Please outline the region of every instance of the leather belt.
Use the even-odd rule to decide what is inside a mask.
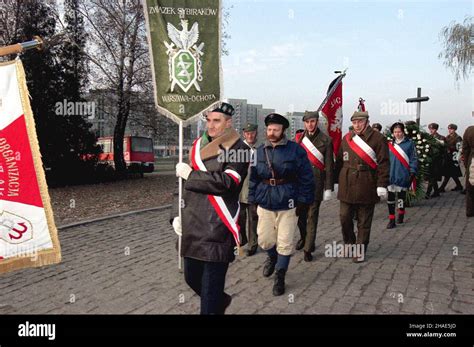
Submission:
[[[369,166],[364,164],[352,165],[345,164],[343,167],[344,167],[359,171],[373,171],[373,169]]]
[[[272,178],[270,179],[263,179],[262,182],[271,186],[274,186],[286,184],[292,182],[293,182],[293,180],[285,179],[276,179]]]

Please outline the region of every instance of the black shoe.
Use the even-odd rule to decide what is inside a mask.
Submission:
[[[425,199],[428,199],[426,200],[430,199],[430,194],[426,194],[425,197]]]
[[[297,243],[296,246],[296,250],[300,250],[304,248],[304,243],[305,243],[304,239],[300,239]]]
[[[445,193],[445,189],[444,188],[440,188],[438,191],[438,195],[439,197],[439,193]],[[433,195],[434,197],[434,194]]]
[[[463,189],[463,187],[462,186],[458,186],[454,188],[450,191],[462,191]]]
[[[264,265],[263,272],[263,276],[266,277],[270,277],[273,273],[275,269],[276,261],[277,263],[277,258],[275,258],[267,257],[267,258]]]
[[[433,193],[431,196],[431,198],[438,197],[440,197],[440,192],[435,192],[437,193]]]
[[[285,278],[286,270],[284,269],[277,269],[273,289],[273,295],[276,296],[280,296],[284,294],[285,292]]]
[[[389,223],[387,225],[387,229],[392,229],[396,227],[395,221],[394,219],[390,219]]]
[[[304,261],[307,262],[311,262],[313,259],[312,253],[310,252],[304,251]]]
[[[466,189],[463,189],[460,193],[464,195],[466,194]]]
[[[404,222],[404,214],[399,214],[398,216],[397,223],[399,224],[403,224]]]
[[[250,248],[251,249],[248,249],[246,254],[248,255],[246,256],[252,256],[256,254],[257,250],[257,248]]]

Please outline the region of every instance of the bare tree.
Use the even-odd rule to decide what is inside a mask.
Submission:
[[[444,27],[440,33],[440,38],[443,42],[443,51],[437,56],[442,59],[445,67],[449,69],[454,73],[455,79],[458,82],[461,78],[467,80],[471,72],[473,64],[473,59],[474,47],[473,43],[474,33],[474,28],[472,20],[473,16],[466,16],[463,23],[450,22],[450,25]]]
[[[82,2],[81,11],[86,20],[89,37],[89,45],[87,51],[87,57],[91,63],[92,75],[90,80],[95,87],[114,91],[117,97],[117,107],[116,122],[114,130],[114,159],[116,172],[120,175],[125,174],[126,167],[123,155],[123,138],[132,103],[132,93],[141,91],[150,79],[148,50],[146,44],[146,36],[144,14],[140,0],[91,0]]]

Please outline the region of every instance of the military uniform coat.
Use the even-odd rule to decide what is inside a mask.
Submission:
[[[462,175],[460,168],[459,162],[457,157],[461,147],[460,143],[462,142],[462,138],[455,132],[446,136],[447,154],[446,166],[445,171],[445,176],[450,177],[461,177]]]
[[[440,181],[442,178],[445,170],[447,153],[445,148],[444,152],[437,156],[433,158],[433,162],[430,168],[430,170],[431,180]],[[436,133],[432,136],[445,147],[446,145],[446,138],[438,133]]]
[[[462,150],[466,172],[466,216],[470,217],[474,216],[474,186],[471,182],[473,181],[472,177],[474,176],[474,126],[469,126],[466,130],[463,136],[463,141]]]
[[[360,136],[375,152],[378,165],[376,169],[373,169],[352,150],[345,138],[342,141],[336,160],[336,169],[335,176],[339,184],[338,195],[338,200],[351,204],[375,204],[380,200],[377,194],[377,188],[382,187],[386,188],[389,184],[389,174],[390,170],[389,151],[386,139],[382,134],[374,130],[369,126]],[[349,134],[349,139],[353,137],[355,134],[352,130]]]
[[[325,170],[320,169],[314,165],[310,161],[315,179],[315,201],[323,201],[323,194],[325,190],[333,190],[334,184],[334,158],[332,138],[317,129],[315,134],[311,135],[305,131],[302,135],[296,138],[296,142],[300,144],[304,136],[306,136],[324,157]]]

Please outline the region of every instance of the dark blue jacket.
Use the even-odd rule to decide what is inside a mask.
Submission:
[[[313,172],[305,150],[295,142],[287,140],[285,136],[274,148],[268,141],[260,146],[257,150],[255,159],[256,165],[251,168],[251,172],[249,186],[249,203],[254,203],[268,210],[276,211],[281,210],[288,210],[296,207],[297,203],[311,204],[314,200],[314,192],[315,188]],[[280,185],[272,186],[263,182],[263,180],[273,178],[267,163],[264,148],[266,148],[275,173],[275,178],[286,179],[291,182]]]
[[[392,152],[390,149],[390,185],[396,185],[405,188],[409,188],[410,184],[410,174],[417,174],[418,162],[416,150],[414,143],[406,137],[402,142],[398,144],[403,150],[407,155],[409,159],[409,172]]]

